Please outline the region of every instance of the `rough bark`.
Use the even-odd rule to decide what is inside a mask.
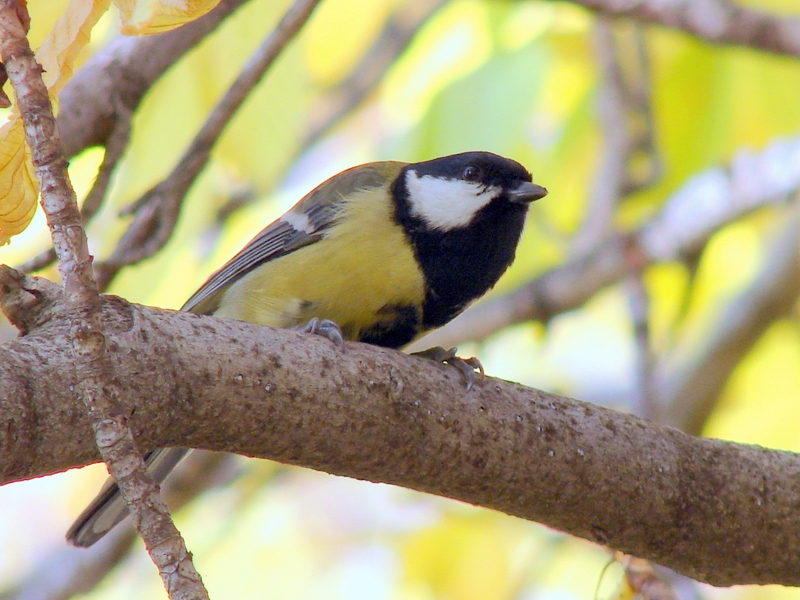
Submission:
[[[124,407],[141,449],[180,445],[245,454],[372,481],[385,482],[461,500],[539,522],[660,563],[692,577],[718,585],[749,583],[800,585],[800,457],[790,453],[694,437],[621,413],[487,377],[467,393],[456,370],[394,351],[349,342],[343,353],[325,339],[233,321],[153,309],[105,296],[103,308],[115,370],[125,386]],[[51,473],[99,460],[85,411],[72,390],[67,320],[60,316],[59,293],[43,280],[19,279],[6,269],[0,278],[6,314],[30,334],[0,347],[0,482],[8,482]]]

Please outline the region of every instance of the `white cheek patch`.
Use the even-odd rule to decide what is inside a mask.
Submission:
[[[427,175],[419,177],[416,171],[408,170],[406,177],[406,186],[408,191],[411,212],[433,228],[445,231],[465,226],[470,223],[475,214],[500,194],[501,188],[493,186],[486,187],[480,183],[442,179]]]
[[[280,220],[286,222],[296,230],[308,234],[312,234],[316,232],[307,214],[294,211],[295,210],[290,210],[280,217]]]

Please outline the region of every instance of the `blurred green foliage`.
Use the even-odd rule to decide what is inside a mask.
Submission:
[[[428,21],[365,102],[310,149],[301,146],[315,109],[369,48],[387,17],[405,4],[399,0],[327,0],[235,118],[215,151],[211,165],[191,192],[172,240],[157,257],[124,271],[109,291],[139,303],[178,308],[207,275],[308,190],[337,171],[360,162],[384,159],[415,161],[466,150],[488,150],[512,157],[527,165],[551,195],[534,206],[517,261],[493,294],[502,294],[565,260],[590,200],[602,142],[595,99],[600,78],[592,36],[594,15],[568,2],[451,0]],[[272,465],[250,461],[243,476],[227,488],[204,495],[177,518],[213,598],[369,598],[481,600],[534,598],[591,599],[609,554],[603,549],[500,514],[410,492],[291,469],[275,480]],[[727,162],[742,149],[757,151],[776,138],[799,135],[800,60],[745,49],[715,46],[673,31],[648,26],[644,34],[649,59],[655,139],[664,174],[653,185],[624,200],[614,215],[614,224],[628,230],[643,224],[687,178],[709,167]],[[132,144],[116,174],[111,197],[89,229],[92,250],[100,259],[112,250],[126,223],[117,213],[165,176],[241,65],[286,7],[285,1],[253,0],[155,85],[136,116]],[[617,286],[599,293],[587,305],[546,324],[521,324],[500,332],[477,348],[488,373],[625,409],[634,390],[636,353],[625,287]],[[645,271],[653,349],[658,352],[698,342],[708,335],[713,316],[762,270],[766,244],[787,216],[786,208],[767,208],[723,229],[710,240],[693,279],[683,263],[658,264]],[[800,451],[798,416],[800,393],[800,331],[796,317],[775,322],[734,372],[707,427],[708,435]],[[0,518],[0,554],[15,560],[0,560],[0,584],[16,580],[48,549],[60,546],[65,528],[104,476],[102,466],[0,490],[7,511]],[[161,582],[143,552],[137,552],[88,598],[162,598]],[[0,253],[1,260],[14,265],[47,244],[47,232],[40,214],[31,229]],[[800,597],[791,590],[740,588],[724,591],[701,587],[703,598],[771,599]],[[33,39],[40,39],[67,4],[65,0],[31,3]],[[87,191],[103,154],[95,148],[74,159],[70,169],[79,193]],[[748,0],[751,7],[780,14],[800,14],[795,0]],[[221,223],[216,215],[230,198],[246,190],[257,199]],[[114,32],[110,16],[99,25],[90,50],[97,51]],[[603,581],[601,598],[611,594],[621,574],[612,569]]]

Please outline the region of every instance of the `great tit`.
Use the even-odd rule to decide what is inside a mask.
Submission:
[[[390,161],[369,163],[343,171],[318,186],[275,222],[269,225],[205,283],[185,304],[181,310],[279,327],[291,327],[339,338],[398,349],[426,332],[447,323],[490,289],[512,263],[530,203],[547,195],[547,189],[533,183],[530,173],[516,161],[486,152],[469,152],[412,164]],[[109,481],[68,531],[66,539],[76,546],[89,547],[126,516],[127,510],[113,481]],[[159,449],[146,455],[150,474],[160,483],[185,454],[185,449]],[[452,354],[432,353],[435,357],[452,360]]]

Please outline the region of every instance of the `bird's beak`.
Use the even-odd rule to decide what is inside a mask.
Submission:
[[[508,192],[508,197],[511,202],[523,204],[532,202],[542,198],[547,195],[548,191],[542,186],[529,182],[522,182],[517,188]]]

